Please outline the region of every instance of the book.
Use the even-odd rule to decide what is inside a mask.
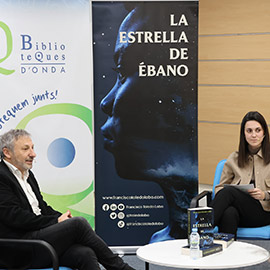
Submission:
[[[249,192],[247,191],[250,190],[254,189],[254,184],[238,184],[240,185],[234,184],[224,184],[224,187],[229,186],[231,186],[241,190],[245,192]]]
[[[188,236],[191,234],[192,228],[197,228],[200,236],[200,247],[209,246],[213,245],[214,230],[213,226],[214,220],[214,212],[213,208],[209,207],[199,207],[195,208],[188,208],[187,215],[188,213]]]
[[[210,246],[205,246],[200,248],[199,255],[199,257],[203,257],[217,253],[223,251],[223,247],[222,244],[215,244],[215,243]],[[190,249],[189,245],[188,245],[181,247],[181,254],[184,255],[190,255]]]
[[[223,249],[227,248],[229,246],[233,243],[234,239],[234,235],[233,234],[225,233],[214,233],[214,243],[221,244],[223,245]]]

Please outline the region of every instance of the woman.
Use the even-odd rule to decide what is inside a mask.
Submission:
[[[269,131],[265,119],[259,112],[251,111],[246,114],[243,119],[241,125],[240,136],[239,151],[233,152],[228,158],[224,166],[219,185],[217,185],[215,191],[216,195],[211,205],[214,209],[214,225],[219,227],[219,231],[234,234],[236,239],[237,227],[256,227],[270,224],[270,152]],[[232,186],[228,186],[224,187],[224,184],[235,184],[240,185],[254,183],[254,188],[244,192]]]

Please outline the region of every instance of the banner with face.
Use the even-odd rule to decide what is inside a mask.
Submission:
[[[173,1],[115,2],[93,1],[92,7],[93,21],[93,42],[95,114],[96,178],[96,230],[111,245],[140,245],[161,240],[187,237],[187,216],[186,211],[191,199],[197,192],[198,182],[197,127],[198,13],[198,1]]]

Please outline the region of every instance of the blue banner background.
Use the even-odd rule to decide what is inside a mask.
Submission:
[[[188,64],[191,71],[189,77],[178,79],[180,84],[184,80],[186,89],[180,99],[180,104],[186,96],[189,100],[188,104],[180,105],[185,107],[185,116],[192,125],[192,133],[189,133],[189,123],[186,128],[182,116],[176,119],[171,125],[182,125],[180,132],[189,134],[184,151],[189,153],[193,161],[191,165],[184,155],[181,164],[182,168],[174,167],[175,172],[166,179],[159,176],[163,173],[155,172],[160,175],[155,179],[138,177],[120,177],[115,168],[116,164],[113,155],[104,149],[104,139],[100,129],[109,117],[100,109],[100,104],[103,98],[109,93],[115,82],[117,74],[112,70],[116,66],[113,60],[115,43],[119,27],[122,21],[128,13],[122,2],[102,2],[94,1],[92,6],[93,22],[94,79],[95,121],[95,187],[96,209],[95,213],[96,231],[110,246],[134,246],[146,244],[150,241],[158,241],[173,238],[186,238],[186,215],[175,218],[179,207],[185,212],[191,197],[197,193],[198,178],[197,163],[197,26],[198,2],[181,2],[184,14],[188,13],[189,19],[193,16],[193,20],[190,24],[188,35],[191,45],[189,45],[190,53]],[[176,138],[172,138],[168,144],[161,130],[161,138],[159,138],[161,149],[166,143],[169,149]],[[152,6],[163,8],[165,4],[170,6],[170,2],[150,2]],[[181,233],[169,235],[172,230],[179,231],[175,223],[182,224]],[[140,123],[133,123],[134,127],[149,124],[140,117]],[[182,178],[189,179],[185,184],[179,181],[179,173]],[[137,113],[133,107],[133,103],[129,103],[130,110],[134,109],[133,114]],[[173,202],[172,193],[177,197],[178,203]],[[140,92],[139,97],[143,104],[144,94]],[[155,239],[150,240],[155,232],[159,232]],[[173,187],[166,187],[167,183],[173,183]],[[172,218],[178,220],[169,224]],[[149,144],[151,144],[151,134],[149,134]],[[154,160],[160,156],[150,157]],[[179,145],[184,142],[180,138]],[[171,110],[165,106],[165,111]],[[164,156],[171,154],[164,152]],[[134,104],[138,101],[135,97]],[[162,21],[161,17],[156,19]],[[168,171],[169,167],[163,170]],[[183,12],[179,10],[177,14]],[[144,106],[148,106],[146,101]],[[186,109],[189,105],[191,109]]]

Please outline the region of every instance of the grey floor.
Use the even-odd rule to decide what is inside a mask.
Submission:
[[[134,255],[125,255],[123,258],[125,262],[129,263],[131,266],[137,270],[144,270],[145,268],[145,263],[139,259]],[[234,268],[235,270],[239,269],[244,270],[265,270],[269,269],[270,270],[270,261],[266,261],[266,262],[253,266],[247,267],[238,268]],[[266,250],[270,251],[270,240],[238,240],[241,241],[246,242],[260,246],[266,249]],[[180,269],[178,268],[173,268],[163,267],[151,264],[150,265],[149,270],[164,270],[166,269],[171,270]],[[186,269],[180,268],[184,270]]]

